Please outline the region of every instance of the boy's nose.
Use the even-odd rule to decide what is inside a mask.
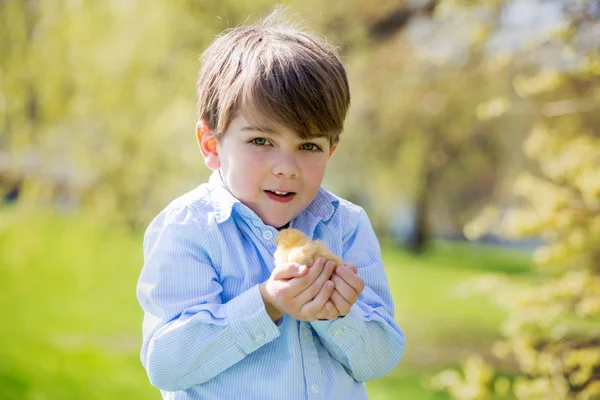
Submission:
[[[272,170],[274,175],[284,177],[294,177],[298,176],[298,168],[297,164],[294,159],[292,155],[281,155],[276,161],[273,166]]]

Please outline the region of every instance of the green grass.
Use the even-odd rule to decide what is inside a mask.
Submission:
[[[464,281],[471,277],[486,273],[514,275],[528,272],[530,268],[529,256],[523,252],[466,243],[436,242],[425,255],[417,255],[400,250],[388,243],[382,245],[382,253],[395,305],[395,318],[407,337],[407,348],[403,359],[396,371],[381,379],[371,382],[367,385],[372,400],[400,399],[448,399],[447,394],[427,392],[421,383],[440,370],[456,365],[471,353],[488,354],[491,343],[498,337],[498,329],[506,316],[505,312],[493,304],[487,297],[470,293],[464,289]]]
[[[15,209],[0,209],[0,358],[0,396],[3,400],[82,399],[161,399],[158,391],[150,385],[139,361],[142,313],[135,297],[135,285],[142,265],[141,234],[98,227],[91,218],[59,217],[41,213],[24,214]],[[458,290],[461,279],[483,272],[518,273],[527,269],[527,258],[522,255],[462,245],[437,244],[434,250],[419,258],[385,245],[383,253],[396,306],[396,319],[409,338],[405,357],[398,369],[384,378],[367,383],[371,399],[447,399],[447,395],[429,393],[421,387],[421,381],[429,375],[457,362],[465,353],[486,349],[505,315],[484,298],[461,296]]]
[[[135,284],[142,260],[140,236],[116,231],[97,230],[91,222],[79,219],[61,220],[41,215],[27,217],[2,214],[2,220],[17,218],[0,229],[0,305],[3,311],[0,321],[0,391],[2,399],[107,399],[160,398],[156,390],[149,385],[139,361],[141,312],[135,300]]]
[[[436,342],[442,345],[450,345],[471,340],[487,340],[496,335],[498,326],[505,317],[505,313],[493,305],[487,297],[470,293],[466,288],[464,283],[468,278],[485,273],[519,273],[529,270],[526,254],[461,243],[435,243],[432,250],[421,256],[400,251],[390,246],[384,246],[382,252],[396,308],[395,316],[400,325],[407,333],[408,339],[415,338],[414,345],[418,347],[420,343]]]

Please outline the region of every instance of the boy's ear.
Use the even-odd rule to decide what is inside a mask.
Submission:
[[[338,145],[338,143],[337,143],[333,145],[330,150],[329,157],[330,158],[332,157],[336,150]]]
[[[213,132],[209,127],[205,120],[199,120],[196,126],[196,136],[200,151],[208,168],[215,170],[221,167],[218,151],[218,144]]]

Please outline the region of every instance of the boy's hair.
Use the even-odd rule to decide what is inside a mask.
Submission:
[[[219,141],[228,124],[241,111],[250,122],[262,125],[255,117],[262,117],[287,127],[304,139],[316,136],[326,136],[332,145],[338,142],[350,101],[350,96],[346,72],[333,47],[314,35],[290,27],[282,17],[279,9],[256,25],[241,26],[227,30],[214,40],[201,57],[202,63],[197,83],[198,105],[198,117],[206,122]]]

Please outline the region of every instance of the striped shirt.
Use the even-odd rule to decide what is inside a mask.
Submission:
[[[393,370],[401,359],[405,346],[405,336],[393,318],[393,304],[380,254],[380,247],[368,218],[363,209],[320,188],[314,200],[290,225],[302,231],[310,238],[322,240],[345,261],[356,265],[366,286],[348,315],[333,321],[300,322],[287,314],[275,324],[267,314],[258,287],[273,271],[276,229],[263,223],[255,213],[230,194],[222,185],[218,174],[213,174],[209,181],[172,202],[150,223],[144,238],[144,265],[137,285],[137,296],[144,313],[141,359],[151,383],[161,390],[164,399],[232,399],[261,400],[332,399],[347,400],[368,398],[364,382],[381,377]]]

